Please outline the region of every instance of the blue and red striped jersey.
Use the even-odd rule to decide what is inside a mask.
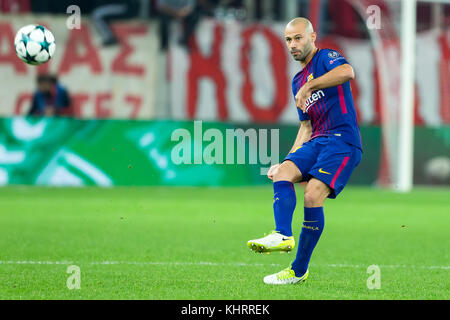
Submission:
[[[355,109],[350,84],[350,80],[340,85],[314,91],[307,101],[305,113],[297,107],[300,121],[307,120],[311,120],[312,130],[312,134],[311,139],[320,136],[327,136],[332,135],[341,136],[345,142],[362,149],[361,138],[357,122],[357,117]],[[294,77],[292,83],[292,88],[294,97],[302,86],[308,81],[321,76],[339,65],[348,64],[347,60],[337,51],[329,49],[319,49],[308,64],[299,72]]]

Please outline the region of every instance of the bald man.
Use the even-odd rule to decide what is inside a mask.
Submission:
[[[248,247],[255,252],[289,251],[296,247],[291,227],[293,215],[296,205],[296,198],[294,183],[307,181],[304,193],[304,218],[296,258],[292,264],[282,271],[265,277],[263,281],[267,284],[292,284],[302,282],[308,278],[310,258],[324,227],[324,214],[323,205],[326,198],[334,199],[342,191],[355,167],[360,163],[362,155],[362,145],[349,81],[354,78],[354,70],[338,51],[327,49],[318,49],[315,44],[316,34],[309,20],[305,18],[295,18],[286,25],[285,38],[287,48],[294,59],[299,62],[302,68],[293,78],[292,87],[300,122],[300,127],[292,148],[282,163],[272,166],[268,173],[269,179],[273,180],[275,229],[271,234],[262,238],[248,241]]]

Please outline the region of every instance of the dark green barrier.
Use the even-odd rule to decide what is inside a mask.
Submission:
[[[208,185],[212,186],[264,184],[269,183],[265,173],[271,164],[282,160],[291,147],[297,132],[298,126],[252,125],[182,121],[133,121],[111,120],[83,120],[63,118],[16,118],[0,119],[0,184],[76,185],[98,185],[102,186],[125,185]],[[435,129],[419,128],[416,132],[416,176],[418,182],[426,182],[427,178],[420,167],[432,157],[449,153],[450,129],[446,128]],[[371,184],[376,181],[380,160],[380,129],[376,127],[361,127],[364,149],[363,160],[352,176],[350,184]]]

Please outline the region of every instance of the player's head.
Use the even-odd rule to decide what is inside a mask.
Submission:
[[[56,84],[57,82],[57,77],[53,75],[45,73],[44,73],[37,75],[37,83],[38,89],[39,91],[44,93],[51,92]]]
[[[316,49],[315,44],[316,34],[311,23],[308,19],[301,17],[297,17],[289,22],[286,26],[285,31],[285,38],[287,47],[294,59],[301,62],[306,60],[306,59],[311,52]]]

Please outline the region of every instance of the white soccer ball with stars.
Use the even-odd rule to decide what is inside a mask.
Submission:
[[[44,63],[51,59],[55,52],[56,45],[54,36],[48,29],[40,25],[33,25],[35,24],[22,27],[17,33],[14,42],[16,53],[19,58],[26,63],[32,65],[39,65]]]

